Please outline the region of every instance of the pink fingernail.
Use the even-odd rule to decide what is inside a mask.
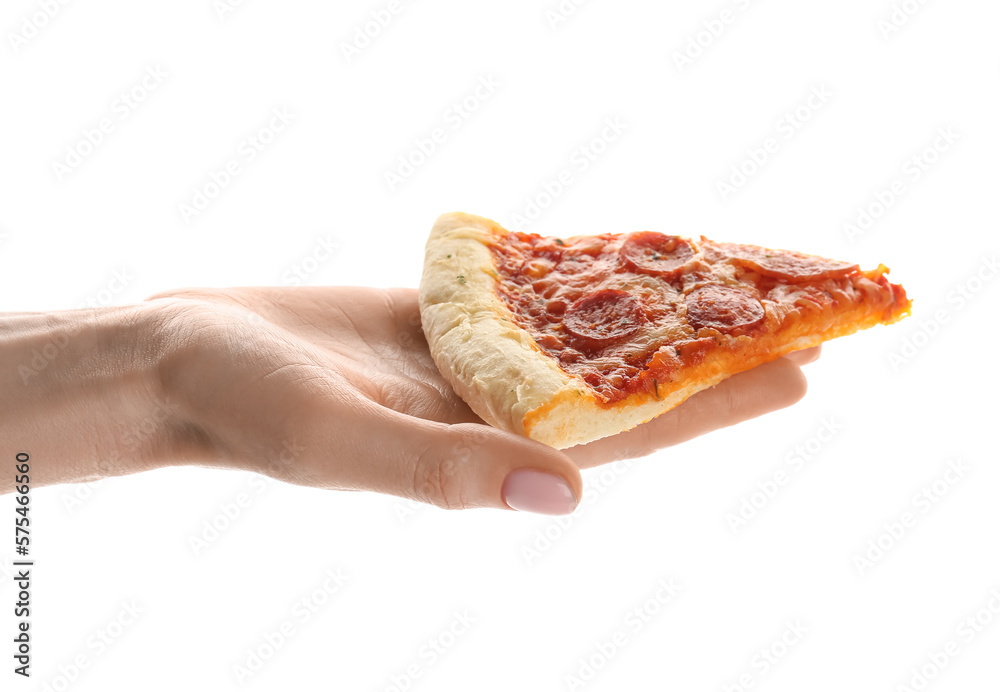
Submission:
[[[577,500],[571,488],[562,477],[533,469],[518,469],[508,474],[502,488],[503,499],[512,509],[543,514],[569,514],[577,507]]]

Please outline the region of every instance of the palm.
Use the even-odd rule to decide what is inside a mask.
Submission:
[[[171,292],[156,297],[175,297],[239,307],[230,318],[262,326],[257,318],[298,338],[303,346],[318,347],[348,384],[379,404],[405,414],[446,423],[482,422],[454,392],[435,367],[420,328],[416,291],[409,289],[382,290],[358,287],[301,288],[287,289],[266,287],[221,290],[190,290]]]

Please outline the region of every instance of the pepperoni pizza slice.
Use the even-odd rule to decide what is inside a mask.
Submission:
[[[492,220],[456,212],[439,217],[428,240],[420,293],[421,325],[438,368],[460,396],[488,423],[562,449],[625,431],[674,407],[696,392],[714,386],[727,377],[795,351],[878,324],[889,324],[909,315],[911,303],[902,287],[888,282],[886,266],[863,272],[857,265],[789,251],[645,232],[557,238],[507,231]]]

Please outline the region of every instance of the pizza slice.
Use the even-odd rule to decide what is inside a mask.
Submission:
[[[508,231],[489,219],[461,213],[440,216],[429,236],[420,292],[421,323],[437,368],[478,415],[492,425],[563,449],[624,431],[672,409],[697,391],[712,387],[727,377],[795,351],[878,324],[889,324],[909,315],[911,303],[902,287],[888,282],[886,266],[862,272],[857,265],[789,251],[685,238],[653,232],[556,238]]]

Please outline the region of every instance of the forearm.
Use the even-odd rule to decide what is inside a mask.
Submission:
[[[21,451],[31,456],[31,486],[92,480],[144,470],[163,464],[172,441],[172,403],[162,395],[158,370],[165,348],[155,315],[148,305],[40,314],[0,314],[0,454],[4,455],[0,475],[0,494],[12,491],[14,484],[14,459]]]

